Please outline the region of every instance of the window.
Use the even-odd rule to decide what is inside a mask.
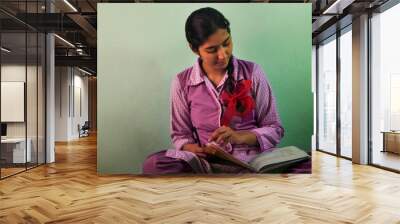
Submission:
[[[351,26],[349,26],[343,30],[340,39],[340,123],[340,144],[340,154],[345,157],[352,158],[352,37]]]
[[[45,34],[37,30],[18,21],[11,16],[0,12],[0,16],[3,21],[0,25],[0,43],[1,51],[0,64],[1,114],[2,138],[0,146],[0,178],[4,178],[11,175],[18,173],[45,163],[45,61],[46,57],[45,46]],[[41,5],[44,5],[44,1],[35,1],[33,2],[18,2],[18,7],[19,13],[38,13],[42,11]],[[12,2],[1,2],[0,6],[14,3]]]
[[[393,169],[400,170],[400,155],[387,150],[384,144],[385,140],[384,138],[385,132],[391,134],[392,130],[394,135],[399,136],[394,138],[400,140],[400,133],[396,134],[396,131],[400,131],[400,65],[399,61],[400,43],[400,33],[398,30],[398,25],[400,22],[400,6],[399,4],[379,14],[375,14],[371,19],[371,58],[372,62],[371,81],[371,118],[372,156],[372,163],[376,165],[382,166]],[[396,144],[395,148],[400,148],[400,141],[389,142]]]
[[[333,36],[325,42],[319,45],[318,50],[318,113],[318,149],[332,153],[336,153],[336,36]]]

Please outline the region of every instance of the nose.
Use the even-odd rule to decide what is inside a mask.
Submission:
[[[222,47],[220,47],[218,51],[218,59],[220,60],[224,60],[227,56],[227,54],[224,48]]]

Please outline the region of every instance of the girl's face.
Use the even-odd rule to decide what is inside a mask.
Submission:
[[[230,58],[232,54],[233,45],[232,43],[232,39],[230,35],[226,29],[219,29],[209,37],[206,42],[201,45],[195,53],[199,55],[202,60],[204,65],[215,70],[222,70],[227,68]]]

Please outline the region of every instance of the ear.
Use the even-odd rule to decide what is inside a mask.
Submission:
[[[193,47],[189,42],[189,46],[193,53],[197,54],[199,57],[200,55],[197,49],[194,49]]]

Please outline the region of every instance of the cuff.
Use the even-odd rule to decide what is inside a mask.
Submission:
[[[176,150],[182,150],[183,146],[187,144],[193,144],[195,143],[194,139],[190,138],[182,138],[174,140],[173,144],[174,144]]]
[[[254,133],[260,146],[261,151],[266,151],[270,149],[275,147],[280,141],[281,137],[277,132],[275,128],[269,127],[262,127],[260,128],[256,128],[249,131],[253,133]]]

